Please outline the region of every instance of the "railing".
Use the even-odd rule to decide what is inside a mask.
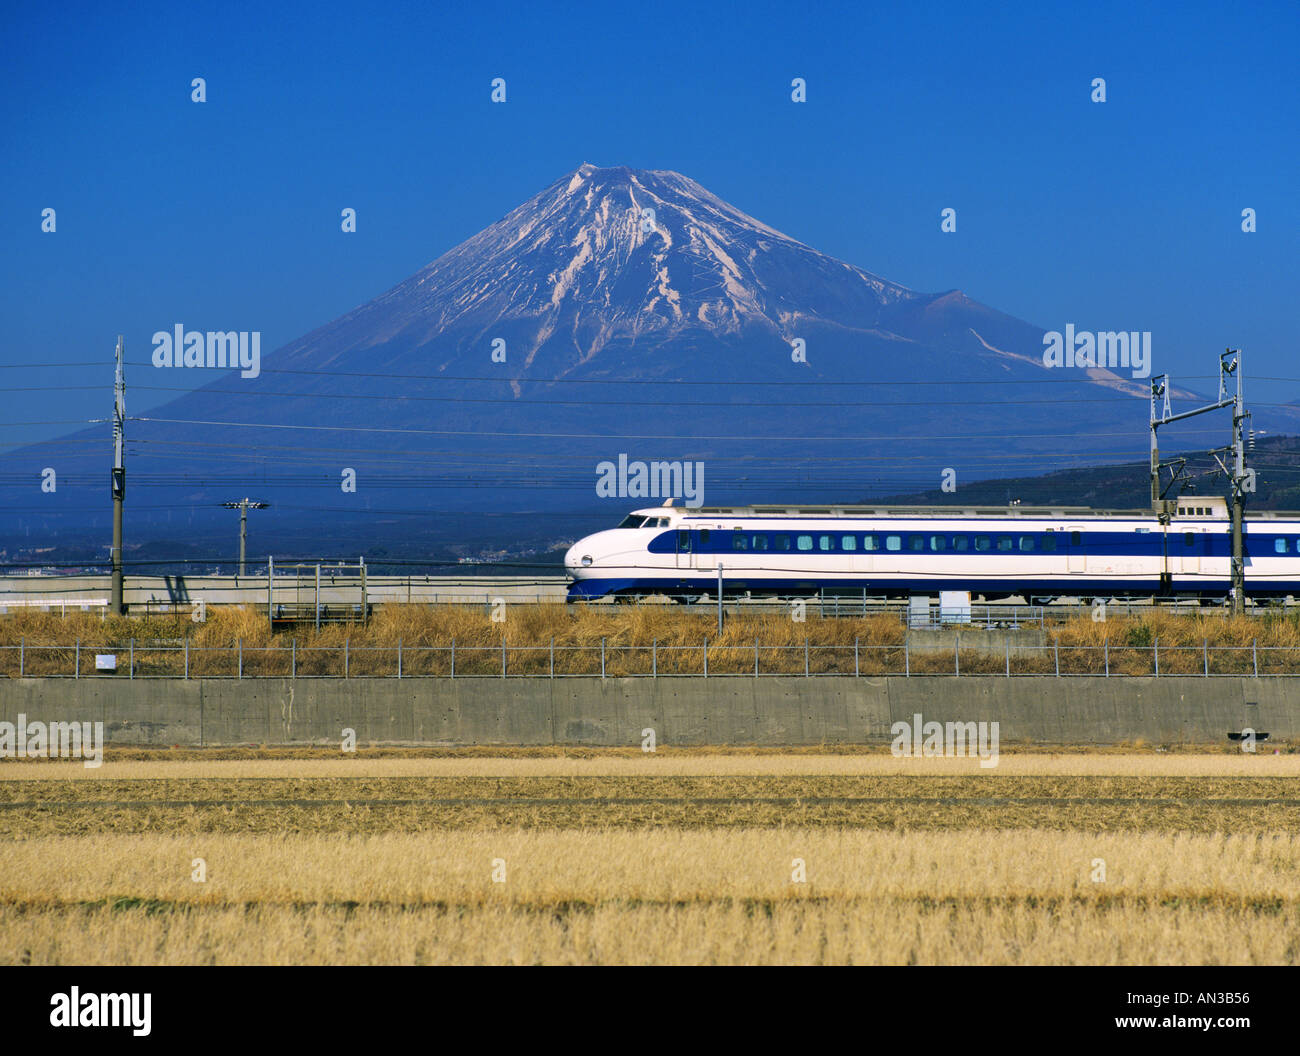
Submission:
[[[248,646],[241,640],[228,647],[195,646],[190,640],[130,640],[126,643],[79,640],[69,645],[22,642],[0,647],[0,676],[66,678],[401,678],[418,677],[465,678],[870,676],[995,675],[1006,676],[1221,676],[1300,675],[1300,648],[1251,645],[1234,646],[1135,644],[1105,640],[1100,646],[1020,644],[1008,637],[1003,649],[913,647],[909,640],[894,644],[819,644],[806,637],[802,644],[725,643],[703,639],[697,644],[617,644],[603,639],[597,644],[481,645],[355,646],[348,640],[342,648],[300,646],[295,638],[287,644]],[[111,658],[113,670],[96,667]]]

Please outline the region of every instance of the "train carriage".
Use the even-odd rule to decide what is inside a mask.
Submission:
[[[1231,537],[1227,502],[1221,497],[1180,498],[1165,521],[1149,510],[1113,511],[1074,507],[786,507],[766,506],[684,509],[668,505],[633,511],[619,526],[583,538],[566,553],[570,599],[659,594],[686,601],[722,589],[723,595],[793,596],[850,592],[885,598],[963,590],[989,601],[1015,596],[1042,602],[1063,596],[1093,598],[1171,597],[1225,599],[1230,591]],[[1300,594],[1300,513],[1254,513],[1244,526],[1247,595],[1258,600]]]

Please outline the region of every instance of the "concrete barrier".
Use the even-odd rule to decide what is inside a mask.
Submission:
[[[129,680],[11,679],[0,682],[0,721],[103,721],[108,743],[126,745],[336,744],[345,728],[355,729],[359,744],[490,745],[637,745],[648,727],[662,745],[803,745],[889,742],[891,724],[921,715],[925,721],[999,721],[1001,744],[1228,743],[1228,735],[1249,727],[1275,741],[1300,739],[1300,677],[1092,677],[744,677],[634,679],[497,679],[493,678]]]

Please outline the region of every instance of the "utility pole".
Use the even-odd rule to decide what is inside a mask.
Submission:
[[[110,606],[113,612],[120,614],[125,613],[123,582],[123,510],[125,487],[124,442],[125,399],[124,394],[124,345],[123,338],[120,334],[117,339],[114,393],[114,417],[113,421],[114,461],[111,477],[111,489],[113,504],[113,534],[111,554],[111,565],[112,569]]]
[[[240,509],[239,563],[238,576],[243,577],[245,573],[247,518],[248,509],[264,509],[270,507],[269,503],[251,500],[246,497],[238,502],[226,502],[222,504],[223,508]]]
[[[1221,360],[1221,398],[1223,394],[1224,371],[1235,375],[1236,391],[1233,406],[1233,470],[1231,475],[1232,487],[1232,550],[1231,569],[1233,613],[1240,616],[1245,610],[1245,573],[1243,536],[1244,506],[1244,492],[1254,490],[1253,471],[1248,475],[1245,465],[1245,421],[1248,416],[1244,406],[1243,393],[1242,358],[1240,350],[1227,349]],[[1231,365],[1224,367],[1227,358],[1231,356]]]
[[[1159,426],[1227,407],[1233,408],[1232,443],[1228,450],[1232,456],[1231,469],[1219,460],[1217,453],[1211,452],[1231,483],[1231,554],[1230,571],[1232,610],[1235,615],[1244,613],[1246,600],[1243,531],[1245,494],[1255,491],[1254,472],[1245,467],[1245,423],[1250,417],[1244,406],[1242,356],[1241,350],[1226,349],[1220,358],[1218,400],[1214,403],[1175,415],[1170,412],[1168,375],[1161,375],[1151,379],[1151,494],[1153,508],[1164,524],[1168,524],[1170,504],[1162,498],[1159,482],[1159,459],[1157,432]],[[1235,393],[1229,394],[1229,378],[1235,378]],[[1161,412],[1157,413],[1157,398],[1164,399]]]

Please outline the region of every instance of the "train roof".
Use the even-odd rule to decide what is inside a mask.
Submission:
[[[1014,505],[1005,506],[847,505],[803,506],[774,504],[725,507],[678,508],[676,512],[691,517],[764,517],[777,516],[800,517],[957,517],[961,518],[1024,517],[1064,519],[1083,518],[1146,519],[1156,515],[1151,507],[1123,510],[1061,505],[1044,506]],[[1227,500],[1221,496],[1184,496],[1177,501],[1177,507],[1210,507],[1209,516],[1228,516]],[[1300,511],[1253,511],[1247,508],[1246,519],[1300,518]]]

